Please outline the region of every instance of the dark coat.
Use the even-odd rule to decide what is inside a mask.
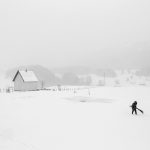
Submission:
[[[133,102],[131,106],[133,108],[131,109],[136,109],[137,107],[137,102],[135,102],[137,101]]]

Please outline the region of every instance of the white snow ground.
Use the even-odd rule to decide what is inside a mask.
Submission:
[[[90,89],[90,94],[88,90],[81,90],[76,93],[72,91],[61,91],[63,92],[51,91],[25,92],[3,93],[0,94],[0,150],[150,150],[150,88],[146,87],[102,87],[98,88],[94,88]],[[142,115],[139,111],[138,115],[131,115],[131,108],[128,106],[135,100],[137,100],[139,108],[143,109],[145,113]]]

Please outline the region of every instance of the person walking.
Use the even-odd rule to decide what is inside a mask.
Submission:
[[[138,110],[142,113],[144,113],[141,109],[137,108],[137,101],[134,101],[131,106],[132,110],[132,114],[134,114],[134,112],[137,116],[137,110]]]

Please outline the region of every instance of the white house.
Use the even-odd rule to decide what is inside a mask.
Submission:
[[[27,71],[29,70],[22,71],[18,70],[13,79],[14,85],[14,90],[17,91],[29,91],[38,90],[39,88],[39,83],[40,83],[38,79],[34,73],[33,71]]]

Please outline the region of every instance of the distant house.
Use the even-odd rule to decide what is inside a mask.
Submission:
[[[30,71],[27,70],[23,71],[17,71],[17,72],[14,77],[13,79],[14,85],[14,90],[17,91],[31,91],[38,90],[39,88],[39,81],[33,71]]]

